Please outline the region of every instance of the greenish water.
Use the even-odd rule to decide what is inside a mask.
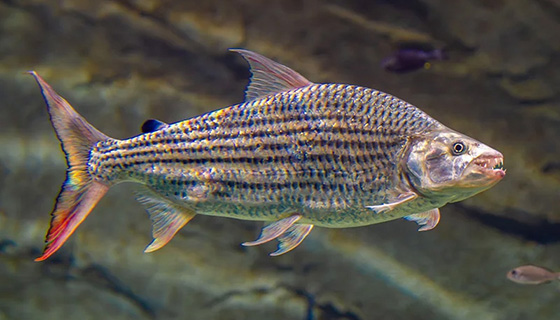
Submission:
[[[507,271],[522,264],[536,264],[560,271],[559,244],[560,147],[559,56],[560,6],[554,1],[515,0],[504,2],[465,1],[443,2],[438,0],[325,2],[272,1],[265,3],[245,1],[155,1],[57,2],[18,0],[0,2],[0,319],[351,319],[554,319],[558,312],[558,285],[522,286],[506,280]],[[135,201],[130,184],[113,187],[60,252],[45,262],[32,262],[40,253],[51,210],[65,175],[65,162],[35,82],[23,72],[35,69],[91,123],[109,136],[124,138],[138,134],[145,119],[154,118],[171,123],[242,101],[249,73],[244,62],[226,49],[241,46],[262,53],[293,68],[314,82],[353,83],[382,90],[410,102],[447,125],[503,152],[508,176],[494,188],[462,203],[443,207],[441,222],[433,231],[418,233],[415,223],[396,221],[358,228],[336,230],[316,228],[297,249],[280,257],[268,257],[273,245],[245,249],[239,243],[254,239],[262,225],[254,222],[198,216],[161,250],[147,255],[142,252],[151,239],[150,222],[143,208]],[[406,43],[424,47],[445,48],[450,58],[432,62],[431,67],[403,74],[384,71],[380,62]]]

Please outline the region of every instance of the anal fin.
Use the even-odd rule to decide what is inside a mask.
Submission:
[[[145,206],[152,222],[152,234],[153,240],[146,248],[143,252],[152,252],[157,250],[164,246],[174,237],[176,233],[190,221],[196,214],[196,213],[186,208],[180,206],[152,192],[142,192],[138,194],[137,200]]]
[[[280,236],[276,239],[280,242],[279,243],[277,251],[270,253],[270,256],[278,256],[288,252],[294,249],[304,240],[306,236],[310,233],[314,226],[310,224],[297,224],[293,225],[289,228]]]
[[[436,227],[440,220],[440,213],[438,208],[436,208],[422,213],[414,214],[404,217],[404,219],[415,222],[421,227],[417,231],[427,231],[432,229]]]

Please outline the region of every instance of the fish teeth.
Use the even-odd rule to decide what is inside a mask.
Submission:
[[[502,170],[503,168],[503,160],[499,159],[485,159],[485,160],[477,162],[478,165],[484,168],[489,169],[498,170]]]
[[[500,161],[496,163],[493,167],[494,170],[499,170],[503,169],[503,163],[504,162]]]

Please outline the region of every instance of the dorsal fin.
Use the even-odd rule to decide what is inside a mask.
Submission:
[[[144,123],[141,128],[142,133],[144,133],[153,132],[164,128],[168,126],[168,124],[164,122],[154,119],[149,119],[144,122]]]
[[[246,91],[245,101],[250,101],[259,98],[293,89],[307,86],[313,84],[311,82],[295,71],[283,65],[273,61],[257,53],[242,49],[230,49],[230,51],[239,53],[249,63],[252,76]]]

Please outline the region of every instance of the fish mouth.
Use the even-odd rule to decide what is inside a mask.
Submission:
[[[496,179],[497,180],[502,179],[505,175],[506,171],[503,165],[503,156],[499,155],[500,156],[494,155],[483,155],[473,160],[473,165],[477,169],[478,173],[482,174],[487,177]]]

